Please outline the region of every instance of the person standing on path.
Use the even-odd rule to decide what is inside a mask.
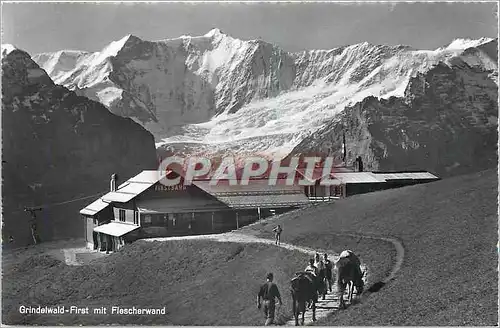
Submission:
[[[326,280],[326,270],[325,265],[322,258],[320,257],[319,253],[316,253],[315,256],[314,266],[317,268],[318,276],[318,282],[317,280],[318,286],[318,291],[323,295],[323,299],[324,299],[327,291]]]
[[[274,233],[275,231],[275,243],[276,245],[280,245],[280,238],[282,231],[282,229],[280,225],[277,225],[273,230]]]
[[[32,223],[31,226],[31,231],[33,240],[35,245],[39,243],[40,243],[40,238],[38,234],[37,229],[36,223]]]
[[[263,302],[265,318],[266,318],[265,324],[266,326],[274,323],[275,310],[276,306],[275,299],[276,297],[278,300],[278,305],[282,305],[282,302],[279,291],[277,285],[273,281],[273,273],[268,273],[266,277],[267,282],[261,286],[257,298],[257,305],[259,310],[261,307],[261,297]]]
[[[333,272],[333,266],[332,262],[328,259],[328,256],[325,252],[324,257],[324,261],[326,277],[326,280],[328,284],[328,289],[330,293],[332,292],[332,288],[333,278],[332,274]]]
[[[308,272],[314,275],[314,277],[317,277],[318,275],[318,269],[315,265],[314,259],[310,259],[309,261],[309,265],[303,270],[306,272]]]
[[[321,258],[320,257],[319,253],[316,253],[315,256],[314,261],[314,265],[318,270],[319,271],[324,270],[324,264]]]

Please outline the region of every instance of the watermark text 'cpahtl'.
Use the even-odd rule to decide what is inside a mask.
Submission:
[[[330,179],[334,169],[334,157],[289,157],[285,164],[282,160],[271,161],[265,158],[255,156],[246,158],[242,160],[237,160],[233,157],[226,157],[219,159],[217,164],[208,158],[202,157],[191,157],[187,158],[172,156],[161,161],[158,171],[161,177],[160,183],[166,186],[175,186],[182,182],[185,185],[191,185],[194,180],[209,180],[209,185],[216,185],[222,182],[226,182],[230,185],[248,185],[252,179],[267,180],[269,185],[274,185],[278,184],[307,186],[316,184],[319,179],[320,185],[331,185],[338,184],[335,179]],[[178,174],[165,174],[172,171]]]

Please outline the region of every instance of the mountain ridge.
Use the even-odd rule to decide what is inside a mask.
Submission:
[[[24,207],[42,207],[42,211],[37,213],[38,232],[44,241],[77,237],[81,237],[84,223],[77,213],[90,201],[89,197],[109,189],[110,174],[117,173],[120,179],[126,179],[146,169],[155,169],[157,164],[156,152],[152,135],[131,119],[117,116],[109,112],[102,104],[77,95],[63,86],[54,84],[46,72],[33,61],[27,52],[11,47],[2,47],[2,192],[3,240],[15,239],[7,247],[28,245],[32,243],[29,213],[24,211]]]
[[[498,83],[498,65],[495,59],[499,40],[490,38],[472,39],[456,39],[434,50],[418,50],[406,45],[373,45],[367,42],[343,46],[328,50],[309,50],[298,52],[288,52],[273,44],[262,40],[243,41],[222,33],[219,29],[214,29],[202,36],[185,36],[157,41],[145,41],[129,35],[105,47],[103,51],[91,54],[92,58],[75,69],[58,82],[80,94],[101,102],[113,113],[133,119],[154,134],[158,152],[164,156],[175,153],[213,156],[258,154],[269,157],[282,158],[292,153],[305,140],[309,140],[316,131],[324,129],[346,109],[362,102],[368,97],[387,100],[392,98],[411,99],[405,93],[410,81],[420,74],[425,74],[442,63],[456,70],[474,67],[482,80],[482,73],[487,71],[493,82]],[[112,44],[119,45],[117,51],[108,51]]]

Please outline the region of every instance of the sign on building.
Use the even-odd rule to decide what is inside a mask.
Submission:
[[[155,187],[155,191],[175,191],[186,190],[186,186],[185,185],[181,185],[167,186],[160,184],[156,184]]]

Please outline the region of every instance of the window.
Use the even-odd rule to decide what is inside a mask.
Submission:
[[[175,227],[176,223],[176,218],[174,214],[170,213],[168,214],[169,218],[170,222],[171,222],[171,226]]]
[[[134,224],[139,225],[139,212],[135,212],[134,215],[135,213],[134,218]]]
[[[119,220],[123,222],[125,222],[125,210],[123,209],[119,209]]]

